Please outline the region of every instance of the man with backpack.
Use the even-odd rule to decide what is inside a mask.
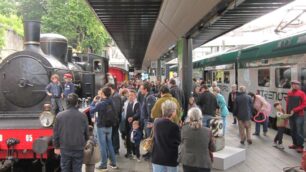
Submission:
[[[117,169],[116,163],[116,159],[114,149],[112,143],[112,127],[117,123],[118,123],[117,115],[112,101],[110,97],[111,95],[111,89],[108,87],[104,87],[99,93],[100,93],[100,95],[94,98],[92,105],[91,103],[90,112],[92,114],[98,112],[98,116],[96,117],[97,129],[98,139],[100,147],[102,160],[101,164],[96,168],[102,170],[107,170],[107,160],[109,157],[111,161],[110,166],[110,167],[114,169]],[[98,102],[100,98],[101,98],[101,102]]]
[[[114,150],[116,154],[119,154],[120,143],[119,136],[119,121],[121,121],[121,117],[123,104],[122,99],[118,92],[117,93],[116,88],[114,84],[108,83],[109,84],[105,85],[111,89],[111,97],[110,97],[112,101],[117,115],[118,121],[113,127],[112,132],[112,139]]]
[[[135,90],[130,90],[128,99],[124,104],[123,110],[124,110],[125,128],[125,130],[124,135],[126,136],[125,139],[126,144],[127,152],[125,156],[126,158],[130,158],[132,157],[131,153],[132,153],[131,141],[129,136],[132,128],[132,125],[133,121],[138,120],[139,120],[140,116],[140,104],[137,100],[137,94]]]

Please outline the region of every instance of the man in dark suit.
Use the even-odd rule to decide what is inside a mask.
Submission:
[[[119,121],[121,120],[121,116],[122,112],[123,104],[121,97],[117,91],[116,92],[116,88],[114,84],[108,83],[107,86],[108,87],[111,89],[111,99],[113,103],[117,114],[117,119],[118,117]],[[115,125],[114,125],[112,129],[112,140],[114,149],[116,154],[119,154],[120,143],[119,134],[119,123]]]
[[[218,107],[219,109],[215,95],[209,91],[209,89],[207,85],[205,85],[203,86],[204,92],[200,94],[199,98],[198,103],[199,106],[202,111],[203,119],[203,124],[204,126],[209,128],[210,126],[210,120],[214,117],[216,116],[216,111]]]
[[[237,85],[235,84],[234,83],[231,87],[232,91],[229,93],[228,100],[228,107],[229,111],[233,114],[235,102],[235,100],[237,96]],[[237,122],[237,120],[235,116],[233,115],[234,120],[233,123],[234,124],[238,123]]]

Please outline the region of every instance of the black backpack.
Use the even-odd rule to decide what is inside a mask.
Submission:
[[[118,125],[119,120],[117,116],[117,114],[114,107],[113,103],[111,101],[111,103],[107,105],[105,112],[100,115],[102,124],[105,127],[112,127]]]

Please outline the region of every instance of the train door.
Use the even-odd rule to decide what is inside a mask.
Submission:
[[[238,86],[246,86],[247,90],[247,91],[251,91],[250,90],[257,82],[257,75],[254,68],[239,68],[238,71]]]
[[[223,96],[224,96],[226,101],[228,100],[228,96],[230,91],[231,91],[231,83],[232,85],[235,81],[234,82],[234,78],[232,78],[232,75],[234,75],[234,70],[226,70],[228,71],[224,71],[223,76],[224,76],[223,79],[223,83],[224,84],[220,85],[220,88],[222,92],[221,92]]]
[[[211,85],[212,77],[212,71],[206,70],[204,70],[203,75],[203,79],[205,84],[207,84]]]
[[[212,81],[217,81],[218,84],[222,84],[223,76],[224,72],[223,74],[223,70],[216,70],[218,71],[213,71],[212,74]]]

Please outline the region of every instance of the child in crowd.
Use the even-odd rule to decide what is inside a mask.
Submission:
[[[137,159],[138,162],[140,162],[140,144],[142,137],[142,133],[140,129],[140,126],[139,121],[133,121],[131,134],[130,137],[132,145],[132,150],[134,155],[134,159]]]
[[[49,83],[46,87],[46,92],[49,97],[51,97],[51,100],[52,112],[55,114],[64,110],[63,108],[61,99],[63,98],[63,89],[60,82],[59,77],[60,79],[59,75],[55,74],[54,73],[51,77],[51,83]]]
[[[69,73],[65,74],[64,73],[64,78],[65,82],[64,87],[64,97],[67,97],[68,94],[76,92],[75,91],[75,87],[73,83],[72,82],[72,75]]]
[[[65,75],[64,73],[64,78],[65,82],[64,87],[64,108],[67,109],[66,100],[66,98],[69,94],[74,93],[75,93],[75,87],[73,83],[72,82],[72,75],[70,73],[66,73]]]
[[[278,101],[274,103],[274,107],[276,110],[276,114],[277,120],[276,124],[277,128],[277,134],[274,139],[274,144],[273,146],[280,149],[284,149],[284,146],[282,144],[283,134],[285,131],[286,127],[288,123],[288,118],[292,115],[288,114],[285,114],[285,112],[282,107],[281,102]]]

